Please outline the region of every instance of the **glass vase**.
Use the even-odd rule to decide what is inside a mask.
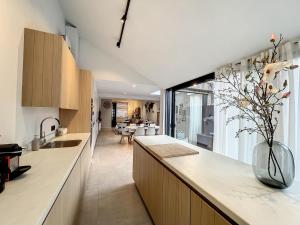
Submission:
[[[293,182],[295,175],[295,169],[294,158],[292,153],[288,147],[284,145],[279,142],[274,141],[271,148],[267,142],[263,142],[255,146],[253,154],[252,164],[254,173],[257,179],[264,184],[274,188],[283,189],[289,187]]]

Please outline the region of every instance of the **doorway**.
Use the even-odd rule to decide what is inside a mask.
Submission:
[[[112,105],[112,124],[111,122],[112,127],[116,127],[117,123],[117,116],[116,115],[117,111],[116,113],[117,109],[117,103],[113,102]]]

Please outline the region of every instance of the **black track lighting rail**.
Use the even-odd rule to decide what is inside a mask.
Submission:
[[[121,46],[122,40],[125,27],[127,19],[127,17],[128,13],[131,0],[127,0],[127,2],[125,12],[121,19],[122,25],[120,34],[119,39],[116,45],[119,49]]]

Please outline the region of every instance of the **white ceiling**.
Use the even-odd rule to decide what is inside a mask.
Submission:
[[[104,80],[96,80],[96,84],[98,89],[98,95],[102,97],[109,98],[129,98],[136,99],[155,100],[159,100],[159,96],[152,95],[150,94],[158,90],[157,86],[152,85],[136,84],[129,83],[125,82],[112,81]]]
[[[164,88],[195,78],[213,71],[218,67],[249,55],[253,54],[270,46],[268,41],[271,33],[283,33],[288,40],[300,36],[299,10],[300,6],[300,0],[160,0],[132,0],[121,49],[115,47],[120,31],[121,26],[120,19],[124,12],[127,0],[112,0],[108,1],[100,0],[61,0],[63,9],[67,20],[78,27],[80,31],[80,35],[98,48],[125,63],[139,73]]]

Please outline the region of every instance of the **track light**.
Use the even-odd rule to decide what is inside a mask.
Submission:
[[[128,12],[130,4],[130,1],[132,0],[127,0],[127,2],[125,12],[121,19],[122,25],[120,34],[118,42],[116,44],[117,47],[120,48],[122,40],[124,30],[127,19]]]

